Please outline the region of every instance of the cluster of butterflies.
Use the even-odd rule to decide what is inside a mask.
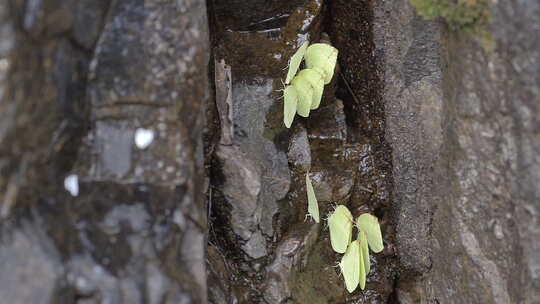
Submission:
[[[291,58],[285,83],[284,96],[284,124],[289,129],[296,114],[308,118],[310,110],[319,108],[323,94],[324,85],[329,84],[333,76],[338,54],[338,50],[330,45],[322,43],[317,43],[310,45],[306,40]],[[327,219],[330,231],[331,244],[334,251],[344,254],[339,265],[344,278],[347,290],[351,293],[359,286],[363,291],[365,287],[366,277],[370,270],[369,248],[376,253],[383,251],[383,241],[379,223],[376,217],[367,213],[360,215],[355,221],[349,209],[343,205],[338,205]],[[318,204],[308,171],[306,175],[306,186],[308,202],[308,214],[319,224],[320,218]],[[359,230],[357,239],[352,242],[353,230],[353,225]],[[297,73],[304,58],[306,68]]]
[[[347,290],[351,293],[356,289],[358,284],[363,291],[365,287],[366,278],[370,270],[370,266],[369,249],[376,253],[383,251],[383,244],[382,235],[377,217],[367,213],[361,214],[355,221],[351,213],[347,207],[343,205],[338,205],[327,220],[330,232],[331,245],[334,251],[344,254],[339,265],[344,278]],[[318,224],[320,220],[318,204],[311,181],[306,173],[306,183],[308,202],[308,213]],[[356,240],[352,241],[353,231],[353,225],[359,230]]]
[[[373,252],[377,253],[383,251],[383,241],[379,223],[376,217],[367,213],[362,214],[354,221],[352,214],[345,205],[338,205],[335,210],[328,219],[332,247],[336,252],[344,254],[339,265],[344,278],[347,290],[351,293],[356,289],[358,284],[363,291],[365,287],[366,278],[370,270],[370,262],[368,246]],[[352,233],[353,224],[359,230],[358,235],[356,240],[352,241]]]
[[[322,43],[316,43],[309,46],[309,42],[306,40],[291,58],[289,64],[289,69],[285,80],[284,99],[284,123],[287,128],[291,126],[296,113],[303,117],[308,117],[310,110],[317,109],[321,102],[323,94],[324,85],[330,83],[333,76],[338,54],[338,50],[330,45]],[[306,68],[297,73],[297,72],[304,58]]]

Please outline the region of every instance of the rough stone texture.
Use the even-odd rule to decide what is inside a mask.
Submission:
[[[234,146],[228,146],[220,145],[217,149],[217,157],[222,163],[224,180],[222,187],[223,194],[231,207],[231,227],[237,236],[242,239],[242,250],[249,256],[255,259],[263,257],[267,254],[265,237],[270,237],[274,236],[273,218],[278,210],[277,201],[283,198],[289,190],[290,176],[285,151],[279,151],[273,142],[264,137],[266,118],[271,106],[275,106],[272,96],[272,80],[265,80],[258,84],[251,85],[239,84],[233,85],[233,121],[235,125],[235,133]]]
[[[3,1],[0,5],[0,42],[0,112],[2,116],[0,126],[0,173],[0,196],[2,200],[2,218],[9,216],[11,210],[23,196],[33,196],[46,189],[34,185],[46,185],[48,181],[60,181],[66,166],[70,166],[83,122],[81,118],[84,114],[82,107],[84,95],[86,73],[91,50],[81,48],[73,44],[77,34],[69,32],[72,25],[83,21],[73,19],[73,6],[68,1],[28,1]],[[95,6],[95,12],[106,11],[107,5]],[[93,44],[96,40],[89,40],[88,44]],[[21,201],[28,201],[25,197]]]
[[[442,73],[439,63],[439,27],[436,23],[424,21],[414,15],[414,9],[405,1],[395,1],[385,7],[379,7],[375,32],[378,51],[385,56],[380,58],[384,65],[385,85],[384,93],[387,130],[386,138],[391,144],[393,151],[394,199],[398,250],[402,267],[412,272],[421,273],[426,272],[431,266],[429,235],[432,207],[437,204],[433,201],[433,176],[431,171],[434,162],[438,159],[443,140],[442,119],[443,114]]]
[[[287,155],[288,159],[292,166],[298,167],[301,171],[308,171],[311,167],[311,153],[308,139],[306,130],[304,126],[300,124],[296,124],[293,129]]]
[[[319,235],[319,225],[314,225],[303,223],[297,225],[291,230],[290,235],[285,236],[283,240],[276,249],[275,254],[275,258],[267,268],[264,290],[264,297],[266,302],[271,303],[283,303],[289,298],[294,298],[290,287],[295,285],[290,283],[289,280],[294,274],[295,269],[292,267],[300,268],[306,266],[310,252]]]
[[[275,102],[278,96],[275,92],[283,71],[280,67],[287,64],[287,56],[309,35],[317,32],[321,5],[319,1],[309,1],[307,5],[298,7],[290,18],[264,19],[252,31],[243,23],[252,18],[254,13],[246,15],[244,19],[231,20],[221,14],[235,6],[240,11],[245,3],[233,3],[231,7],[216,0],[214,11],[216,19],[214,27],[216,37],[215,48],[216,61],[231,66],[231,105],[224,104],[226,100],[219,99],[217,107],[223,113],[228,107],[232,112],[229,116],[221,114],[221,125],[226,127],[232,123],[232,137],[231,144],[224,144],[223,139],[216,149],[216,170],[211,178],[216,190],[216,201],[212,203],[214,216],[221,222],[227,223],[220,228],[230,246],[236,249],[235,255],[244,255],[245,260],[267,258],[280,229],[275,228],[276,215],[284,207],[278,203],[284,199],[289,191],[292,179],[287,157],[288,135],[280,117],[282,105]],[[271,6],[268,10],[284,11],[291,8],[284,1]],[[313,28],[308,31],[295,28],[298,24],[305,22]],[[306,154],[310,151],[297,151],[296,153]],[[229,230],[223,226],[231,226]]]
[[[205,5],[202,1],[187,1],[164,3],[160,1],[115,2],[100,38],[91,65],[88,93],[91,110],[92,130],[86,139],[78,169],[85,184],[81,195],[90,201],[98,200],[111,206],[100,223],[89,223],[80,232],[89,234],[90,242],[98,242],[112,248],[110,252],[97,251],[92,254],[101,264],[113,259],[118,265],[105,269],[113,274],[124,299],[128,296],[135,303],[143,302],[146,296],[154,303],[182,301],[197,303],[206,301],[205,248],[206,222],[202,194],[205,190],[202,185],[202,138],[204,101],[206,96],[207,35]],[[139,127],[155,132],[154,140],[146,149],[135,147],[134,135]],[[92,188],[100,189],[103,181],[115,185],[100,193]],[[105,193],[123,193],[116,199],[107,199]],[[146,282],[146,293],[137,289],[137,282]],[[120,243],[127,243],[129,248],[120,249]]]
[[[519,265],[519,275],[509,289],[513,289],[523,303],[540,303],[540,186],[540,136],[538,132],[540,128],[540,39],[538,35],[540,28],[540,3],[536,1],[523,1],[519,3],[500,2],[492,9],[496,21],[493,28],[496,45],[496,51],[500,56],[501,71],[485,69],[498,85],[495,90],[500,92],[502,96],[496,95],[494,99],[501,98],[501,106],[507,106],[498,111],[505,114],[503,118],[507,125],[497,137],[498,129],[493,130],[494,136],[503,143],[500,153],[508,157],[514,157],[509,165],[501,169],[507,180],[510,180],[511,200],[514,213],[510,222],[506,215],[499,214],[500,221],[493,226],[495,235],[503,235],[505,239],[514,237],[514,223],[519,233]],[[504,193],[505,188],[497,190],[496,194]],[[491,62],[487,62],[488,68],[492,66]],[[497,232],[502,230],[502,234]]]
[[[386,2],[375,9],[377,18],[376,35],[377,47],[384,55],[381,60],[385,68],[385,94],[387,137],[393,147],[394,193],[398,252],[403,270],[396,295],[401,303],[536,303],[540,301],[539,269],[540,253],[538,249],[539,231],[538,174],[540,141],[538,137],[540,93],[540,41],[538,37],[540,6],[537,1],[508,2],[500,1],[493,5],[492,48],[480,37],[474,39],[458,33],[450,33],[440,24],[418,18],[406,0]]]
[[[61,286],[65,284],[64,269],[59,254],[51,241],[39,227],[25,221],[22,225],[9,236],[8,239],[4,239],[0,248],[0,270],[4,275],[0,276],[0,297],[3,299],[9,299],[10,303],[18,304],[33,303],[56,303],[55,294],[60,291]]]
[[[347,303],[384,303],[390,301],[394,282],[398,269],[394,246],[394,216],[392,212],[392,152],[385,136],[385,110],[383,100],[384,78],[383,67],[379,61],[382,53],[377,48],[375,32],[376,20],[374,14],[375,1],[363,0],[337,0],[329,2],[330,19],[329,32],[332,43],[341,51],[338,57],[339,67],[336,94],[343,102],[343,110],[345,117],[346,133],[342,133],[345,140],[337,151],[330,150],[313,157],[314,163],[325,164],[327,172],[339,172],[338,178],[331,183],[339,190],[335,194],[344,193],[348,186],[349,180],[354,179],[351,189],[344,202],[356,217],[362,212],[374,213],[379,219],[384,237],[386,250],[381,254],[372,254],[372,269],[367,277],[366,290],[362,292],[358,290],[351,294],[346,294],[343,301]],[[339,108],[339,101],[334,104]],[[325,127],[331,130],[337,129]]]
[[[206,233],[206,215],[204,199],[202,130],[204,126],[204,109],[208,93],[207,69],[209,54],[206,2],[196,0],[174,1],[79,1],[35,0],[29,1],[3,1],[0,5],[0,197],[1,206],[0,257],[0,295],[11,303],[112,303],[205,303],[207,298],[205,261]],[[138,128],[152,130],[155,136],[150,145],[143,149],[136,146],[134,137]],[[69,173],[78,175],[78,193],[70,194],[64,187],[64,179]]]

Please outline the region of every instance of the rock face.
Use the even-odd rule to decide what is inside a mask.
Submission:
[[[204,197],[202,138],[205,102],[208,97],[207,65],[210,54],[205,1],[39,1],[4,1],[0,6],[0,97],[1,128],[0,135],[0,190],[2,218],[0,253],[0,295],[11,303],[203,303],[207,301],[205,260],[206,238],[206,215]]]
[[[420,20],[406,1],[393,1],[376,8],[378,47],[384,53],[387,138],[393,149],[394,198],[398,250],[403,271],[397,294],[401,303],[537,303],[540,299],[539,270],[540,250],[538,188],[540,177],[538,168],[540,140],[536,134],[539,127],[540,83],[540,40],[537,33],[540,22],[540,6],[537,1],[523,1],[518,4],[502,1],[492,6],[492,49],[487,49],[476,39],[447,31],[441,24]]]
[[[0,1],[0,297],[14,304],[227,303],[540,303],[540,36],[540,4],[537,0],[492,1],[490,34],[478,37],[450,31],[443,23],[420,19],[407,0],[383,1],[357,0],[242,0],[116,1],[94,0]],[[365,290],[348,294],[335,265],[341,256],[332,251],[325,224],[307,220],[306,173],[312,180],[323,219],[336,204],[346,204],[354,215],[369,211],[380,217],[386,250],[373,256]],[[322,105],[306,119],[297,116],[289,130],[283,124],[281,93],[287,62],[298,46],[305,41],[328,41],[340,50],[335,77],[326,87]]]
[[[381,7],[376,10],[377,25],[375,31],[378,51],[384,55],[379,59],[384,67],[384,98],[387,124],[386,137],[392,147],[393,154],[394,198],[394,211],[396,218],[397,241],[401,265],[411,272],[420,274],[428,271],[432,265],[430,234],[433,206],[439,205],[433,199],[433,187],[441,182],[435,182],[436,176],[433,172],[434,162],[441,158],[441,152],[448,150],[443,147],[444,125],[443,76],[441,68],[441,29],[437,23],[425,21],[415,15],[414,9],[405,1],[397,1],[385,7]]]

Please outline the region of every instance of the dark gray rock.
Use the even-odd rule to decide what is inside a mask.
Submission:
[[[308,121],[310,128],[309,139],[343,142],[347,139],[347,129],[343,101],[336,99],[335,100],[331,99],[331,103],[324,105],[317,110],[312,112]]]
[[[323,106],[319,109],[310,114],[309,125],[309,140],[313,144],[314,148],[312,152],[313,165],[310,176],[318,201],[323,202],[345,202],[348,197],[355,182],[356,168],[357,158],[343,157],[346,149],[344,146],[347,136],[347,129],[343,104],[342,100],[336,99],[329,104]]]
[[[287,154],[288,159],[291,164],[296,167],[303,171],[308,171],[311,166],[311,153],[306,128],[301,124],[296,124],[293,128],[290,142],[289,147]]]
[[[538,130],[540,72],[540,41],[536,32],[539,26],[540,7],[536,0],[518,3],[499,2],[491,7],[493,17],[492,36],[480,37],[448,32],[441,24],[420,20],[406,1],[393,1],[377,8],[376,38],[380,52],[384,54],[387,137],[393,148],[395,214],[398,250],[403,271],[397,294],[402,303],[537,303],[540,299],[538,233],[539,141],[532,130]]]
[[[93,49],[102,29],[110,1],[104,0],[83,0],[81,1],[74,1],[73,16],[73,22],[72,35],[78,44],[88,49]]]
[[[264,137],[266,116],[271,107],[274,103],[272,97],[272,83],[269,79],[258,84],[248,85],[240,83],[233,85],[232,95],[234,128],[235,132],[233,146],[218,146],[216,155],[222,165],[222,172],[224,179],[221,191],[230,206],[230,221],[232,230],[244,240],[245,244],[241,246],[243,251],[252,258],[259,258],[265,256],[267,244],[264,236],[270,237],[274,235],[273,218],[278,209],[277,201],[285,196],[288,192],[290,180],[288,165],[285,153],[277,149],[274,143]]]
[[[204,254],[205,250],[206,214],[202,197],[202,136],[204,103],[206,96],[206,66],[208,62],[208,44],[205,7],[201,1],[172,2],[167,4],[157,1],[115,2],[111,8],[111,15],[104,27],[91,64],[88,95],[92,108],[91,114],[93,127],[87,139],[78,168],[86,185],[87,199],[109,201],[103,194],[124,193],[112,200],[100,223],[89,222],[85,231],[91,240],[116,249],[104,252],[94,251],[100,263],[112,264],[107,270],[113,275],[123,299],[129,302],[137,303],[145,301],[146,296],[137,285],[145,282],[149,301],[156,303],[186,301],[190,303],[206,303],[206,276]],[[103,181],[117,185],[99,194],[93,192]],[[141,145],[141,134],[152,135],[149,143]],[[160,256],[169,256],[168,261],[156,262]]]
[[[202,133],[204,125],[203,113],[208,93],[207,68],[209,55],[206,4],[202,1],[41,1],[13,1],[0,5],[0,34],[0,111],[3,115],[0,136],[0,170],[1,234],[0,253],[2,264],[0,294],[11,303],[205,303],[207,298],[205,258],[206,238],[206,210],[204,201],[203,154]],[[140,130],[153,135],[152,140],[141,146],[137,136]],[[76,181],[63,188],[66,175],[77,176]]]
[[[321,164],[322,173],[332,175],[333,195],[341,200],[336,203],[347,204],[354,217],[366,211],[379,217],[385,242],[385,249],[383,253],[372,255],[372,265],[370,273],[367,277],[365,292],[358,290],[352,293],[337,294],[341,289],[334,291],[321,284],[317,288],[325,291],[329,302],[334,301],[338,303],[384,303],[392,301],[393,286],[398,270],[397,256],[394,248],[396,243],[393,208],[392,150],[386,137],[386,121],[384,99],[384,77],[383,52],[376,33],[377,23],[376,10],[381,3],[359,0],[335,0],[328,3],[331,11],[329,29],[331,41],[340,51],[338,58],[339,64],[336,80],[337,84],[336,94],[343,103],[344,116],[336,121],[342,128],[331,128],[334,139],[328,138],[324,144],[317,145],[321,151],[313,159],[313,164]],[[324,152],[323,147],[330,147],[333,141],[335,146]],[[312,301],[307,294],[304,301]],[[335,141],[339,138],[343,138],[341,143]],[[344,128],[345,132],[335,132]],[[325,134],[324,130],[315,134]]]
[[[427,272],[432,263],[431,248],[429,241],[430,225],[432,213],[434,177],[431,172],[434,163],[439,157],[444,136],[442,128],[443,119],[442,72],[437,60],[426,60],[426,58],[438,58],[440,51],[439,39],[440,35],[438,24],[421,20],[406,1],[396,1],[381,9],[381,14],[378,20],[380,27],[376,33],[384,43],[376,46],[384,53],[385,75],[385,88],[384,92],[387,130],[386,139],[392,146],[393,156],[394,193],[397,241],[401,265],[409,271],[419,273]],[[414,50],[421,50],[421,54],[416,54]]]
[[[489,73],[494,85],[486,90],[492,89],[499,93],[481,105],[496,110],[498,105],[491,100],[500,98],[500,128],[495,123],[495,130],[489,133],[500,143],[500,153],[503,160],[510,159],[511,163],[506,161],[499,171],[504,177],[500,177],[494,172],[489,175],[490,179],[502,183],[510,181],[511,198],[500,205],[510,212],[503,214],[497,211],[497,221],[494,227],[501,231],[505,239],[513,238],[516,232],[514,226],[516,224],[520,242],[514,241],[519,258],[518,266],[522,273],[513,273],[516,279],[509,286],[518,290],[519,300],[525,303],[540,302],[540,206],[539,202],[540,164],[540,140],[537,133],[540,128],[540,39],[537,32],[540,27],[540,4],[536,1],[525,1],[521,3],[500,2],[492,9],[496,21],[493,30],[499,62],[502,66],[501,72],[492,69],[493,65],[488,61],[488,68],[480,72]],[[506,187],[496,187],[496,194],[506,196]],[[514,202],[511,206],[507,207],[508,202]]]
[[[15,304],[31,303],[42,304],[50,304],[55,303],[55,293],[61,288],[64,278],[64,269],[59,252],[56,249],[53,242],[42,230],[39,226],[25,221],[19,228],[11,233],[3,233],[0,245],[0,274],[0,285],[1,283],[0,294],[1,298]]]
[[[316,224],[304,224],[306,223],[295,226],[291,233],[283,238],[277,248],[274,256],[274,260],[267,266],[265,284],[263,288],[263,293],[266,303],[273,304],[286,303],[287,299],[292,297],[291,285],[289,281],[291,277],[294,277],[294,272],[300,270],[307,263],[309,255],[313,248],[313,246],[319,236],[320,225]]]

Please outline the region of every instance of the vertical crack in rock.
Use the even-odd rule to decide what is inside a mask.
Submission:
[[[377,68],[377,58],[373,57],[371,27],[372,23],[371,8],[361,0],[350,5],[345,1],[332,2],[327,8],[322,1],[282,1],[268,4],[257,1],[250,4],[215,0],[209,3],[214,36],[217,115],[221,121],[221,145],[217,146],[212,167],[211,215],[213,224],[209,249],[209,269],[224,269],[225,274],[212,270],[211,282],[235,278],[230,284],[213,284],[221,291],[212,293],[216,303],[229,301],[279,303],[345,302],[357,300],[360,292],[348,295],[335,269],[329,266],[339,261],[329,245],[328,233],[320,233],[321,226],[312,222],[304,223],[307,210],[305,175],[309,171],[319,202],[321,214],[327,214],[336,203],[349,205],[356,215],[363,210],[376,211],[383,221],[389,243],[393,243],[393,227],[389,211],[391,180],[390,153],[384,139],[384,114]],[[284,128],[280,88],[288,59],[305,39],[314,42],[330,40],[340,51],[341,74],[339,67],[331,84],[325,86],[325,97],[320,108],[311,112],[307,120],[297,116],[291,129]],[[392,291],[395,261],[390,249],[388,254],[374,259],[369,294],[366,301],[386,301]],[[228,65],[231,72],[232,99],[227,102],[223,73]],[[362,33],[354,44],[350,44],[347,36],[358,24],[362,24]],[[342,79],[344,69],[354,88],[346,92]],[[224,110],[232,105],[232,127],[229,114]],[[259,10],[247,9],[259,4],[265,9]],[[321,33],[326,25],[330,36]],[[232,128],[234,133],[229,145],[229,134]]]
[[[281,1],[270,4],[260,1],[256,3],[212,1],[211,6],[215,48],[217,104],[222,132],[221,143],[216,147],[211,184],[216,191],[212,191],[212,202],[213,232],[209,252],[224,251],[217,260],[210,259],[211,269],[218,269],[225,259],[229,276],[239,278],[230,284],[230,289],[213,295],[248,303],[257,303],[264,300],[262,285],[266,284],[265,267],[274,257],[274,253],[283,232],[291,227],[294,223],[282,221],[281,214],[293,214],[301,207],[286,197],[293,182],[287,157],[288,133],[283,124],[280,84],[288,58],[305,39],[318,31],[320,24],[321,1],[309,1],[303,5],[298,1]],[[227,91],[222,84],[224,78],[221,71],[223,64],[230,67],[230,99],[224,98]],[[211,280],[216,282],[222,274],[213,273]],[[309,144],[300,148],[308,150],[297,153],[309,154]],[[262,9],[245,10],[259,3]],[[215,302],[228,300],[214,297]],[[308,135],[304,133],[306,144]],[[233,130],[232,136],[226,134]],[[227,114],[226,109],[233,111]]]

